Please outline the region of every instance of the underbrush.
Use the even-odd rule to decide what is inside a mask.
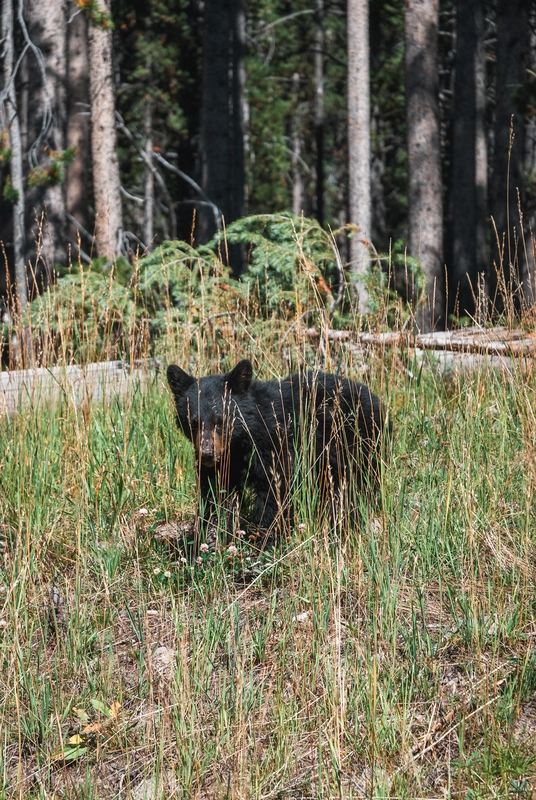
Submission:
[[[314,487],[297,487],[295,531],[276,549],[260,555],[240,540],[190,564],[172,543],[157,536],[160,526],[195,514],[197,499],[193,452],[175,428],[172,403],[161,373],[133,395],[105,406],[75,406],[67,399],[1,419],[0,430],[0,688],[0,797],[57,798],[302,798],[533,797],[536,793],[536,501],[536,374],[532,371],[495,372],[484,368],[469,375],[441,376],[393,353],[320,350],[302,342],[299,325],[286,337],[288,322],[267,321],[255,334],[238,314],[175,327],[162,341],[162,355],[201,375],[250,356],[259,378],[282,375],[302,361],[366,381],[385,403],[394,427],[392,454],[383,469],[377,502],[363,505],[358,525],[329,530],[315,511]]]
[[[337,244],[357,231],[350,225],[328,233],[314,220],[283,214],[253,216],[235,222],[206,245],[194,247],[182,241],[168,241],[129,264],[123,258],[113,263],[97,257],[90,264],[76,263],[61,269],[44,291],[27,306],[23,316],[13,320],[9,312],[0,316],[0,361],[3,368],[20,369],[29,366],[51,367],[119,359],[134,361],[145,357],[166,356],[172,348],[184,350],[206,360],[206,345],[233,340],[229,343],[247,347],[250,340],[268,349],[291,328],[314,324],[360,329],[365,318],[357,316],[350,267],[343,265]],[[397,242],[384,260],[377,255],[371,269],[369,287],[374,325],[400,325],[412,315],[394,291],[402,271],[413,287],[416,298],[422,288],[422,272],[417,261],[406,254],[402,242]],[[229,247],[240,248],[245,266],[239,280],[234,278],[229,263]],[[13,296],[9,298],[8,308],[16,306]],[[222,353],[215,352],[218,365]]]

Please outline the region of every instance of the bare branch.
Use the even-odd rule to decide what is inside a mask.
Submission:
[[[166,198],[169,207],[172,232],[171,230],[172,238],[176,238],[176,217],[171,196],[163,178],[161,174],[154,165],[144,149],[139,145],[133,133],[128,128],[119,112],[115,111],[116,121],[116,127],[123,132],[134,146],[142,159],[146,164],[153,174]]]
[[[18,5],[18,19],[25,42],[25,46],[24,50],[30,49],[36,58],[43,85],[44,96],[43,111],[43,115],[40,133],[29,149],[28,154],[29,163],[33,166],[38,165],[37,150],[44,141],[55,122],[52,110],[51,98],[48,91],[45,60],[42,51],[32,41],[29,36],[24,18],[23,9],[23,0],[19,0]]]
[[[90,233],[80,224],[78,220],[69,213],[67,211],[66,217],[80,232],[93,246],[94,240],[95,242],[95,237]]]
[[[299,16],[315,14],[315,9],[306,9],[294,12],[279,18],[273,22],[267,24],[263,26],[251,37],[252,39],[264,34],[273,29],[275,26],[288,21]]]
[[[122,195],[126,197],[128,199],[139,204],[143,205],[144,202],[143,198],[140,198],[135,196],[131,194],[126,190],[125,190],[123,186],[120,186],[120,190]]]
[[[71,238],[67,236],[66,238],[68,243],[75,247],[78,254],[81,259],[86,263],[91,263],[91,259],[89,255],[80,247],[78,243]]]
[[[196,181],[179,169],[170,163],[159,154],[153,151],[153,156],[155,160],[167,169],[177,175],[190,185],[202,199],[204,205],[210,206],[213,210],[215,223],[217,230],[222,230],[222,225],[221,221],[222,215],[222,210],[214,203],[210,199]]]

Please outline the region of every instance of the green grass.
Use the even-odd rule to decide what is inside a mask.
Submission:
[[[257,559],[240,541],[235,556],[222,549],[192,566],[153,534],[157,524],[190,515],[197,506],[192,450],[175,428],[172,405],[161,375],[133,396],[105,407],[45,406],[0,420],[0,798],[190,797],[195,798],[473,798],[536,797],[536,373],[481,371],[445,378],[426,368],[413,380],[394,353],[369,357],[366,379],[385,401],[394,426],[393,453],[384,469],[377,505],[365,508],[358,528],[330,533],[314,512],[314,497],[298,488],[296,531],[280,548]],[[261,378],[286,372],[272,327],[272,343],[233,332],[211,348],[199,344],[196,370],[202,373],[250,355]],[[327,358],[327,366],[361,379],[361,360],[342,350]],[[189,369],[186,346],[170,345],[167,356]]]

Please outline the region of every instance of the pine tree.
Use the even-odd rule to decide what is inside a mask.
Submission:
[[[66,263],[67,257],[66,242],[66,218],[63,155],[66,145],[65,139],[67,112],[66,80],[67,76],[67,0],[54,0],[44,3],[39,0],[29,0],[26,6],[28,35],[32,45],[27,53],[29,90],[28,96],[28,137],[30,174],[28,179],[26,198],[27,240],[29,244],[35,243],[36,247],[26,254],[32,262],[34,274],[44,273],[48,280],[52,279],[55,263]]]
[[[446,325],[444,274],[442,250],[443,227],[440,139],[439,122],[437,44],[438,20],[438,0],[407,0],[405,18],[407,115],[409,184],[409,253],[421,262],[426,282],[425,296],[420,317],[420,324],[425,331]]]
[[[370,90],[368,0],[349,0],[348,5],[348,139],[349,161],[349,220],[358,226],[358,234],[353,237],[351,244],[352,275],[358,294],[360,311],[364,313],[368,310],[368,294],[365,283],[368,267],[370,262],[368,241],[371,229],[370,156]]]
[[[115,118],[115,96],[113,79],[111,22],[108,6],[104,0],[98,0],[98,11],[90,18],[89,33],[90,94],[91,112],[91,144],[95,209],[95,231],[98,253],[110,260],[121,253],[123,245],[123,229],[122,212]]]
[[[28,293],[25,259],[24,192],[23,178],[21,134],[17,103],[14,68],[15,62],[14,25],[13,0],[4,0],[2,12],[2,36],[4,44],[4,53],[3,75],[6,94],[3,106],[0,110],[2,114],[2,123],[6,127],[9,139],[2,144],[10,146],[2,148],[9,151],[10,161],[10,180],[7,185],[11,192],[7,199],[13,203],[13,261],[15,269],[15,295],[20,311],[23,311],[27,303]],[[4,197],[7,190],[4,186]]]
[[[497,37],[496,53],[497,65],[493,166],[490,190],[490,205],[496,231],[492,244],[493,264],[490,270],[490,296],[495,312],[512,311],[524,301],[524,286],[526,282],[526,265],[522,245],[522,224],[519,213],[524,207],[525,121],[521,104],[523,89],[526,83],[529,49],[529,20],[530,0],[499,0],[496,19]]]

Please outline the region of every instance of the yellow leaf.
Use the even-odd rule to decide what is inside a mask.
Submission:
[[[76,734],[68,738],[67,743],[67,744],[71,746],[75,745],[79,745],[83,743],[84,741],[84,737],[78,734]]]
[[[112,718],[117,719],[118,715],[121,705],[118,701],[114,701],[111,705],[109,710]]]
[[[91,724],[85,725],[82,730],[82,733],[85,734],[99,732],[103,729],[103,724],[101,723],[93,723]]]

